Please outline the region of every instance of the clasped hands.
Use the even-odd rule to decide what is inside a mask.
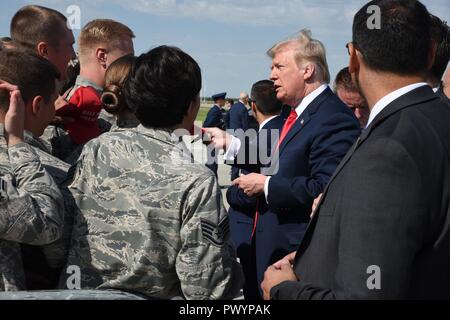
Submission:
[[[297,252],[293,252],[281,260],[277,262],[271,266],[267,269],[264,275],[264,279],[261,285],[263,292],[263,296],[264,300],[271,300],[270,292],[272,288],[286,281],[298,281],[298,280],[294,272],[293,266]]]

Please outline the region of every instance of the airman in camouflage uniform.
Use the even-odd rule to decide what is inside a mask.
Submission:
[[[179,138],[169,131],[149,129],[139,126],[134,129],[117,129],[86,144],[79,161],[74,180],[70,188],[79,210],[75,218],[68,264],[81,267],[81,289],[114,289],[141,294],[150,298],[169,299],[180,296],[190,299],[231,299],[238,294],[243,282],[242,270],[235,257],[235,251],[230,241],[227,214],[223,205],[219,186],[214,175],[204,166],[193,162]],[[65,287],[67,280],[63,278],[60,286]]]
[[[42,166],[54,180],[62,195],[64,205],[62,210],[60,209],[59,215],[64,218],[60,226],[63,230],[59,239],[50,243],[42,245],[38,247],[34,244],[29,245],[26,241],[21,245],[24,256],[24,263],[33,268],[34,260],[40,256],[35,250],[41,250],[45,258],[43,262],[47,264],[50,268],[55,270],[60,269],[65,265],[67,256],[73,222],[74,202],[70,192],[63,184],[66,180],[67,173],[70,168],[68,164],[54,157],[50,154],[47,145],[40,139],[35,137],[28,131],[24,131],[24,140],[31,148],[40,161]],[[4,127],[0,123],[0,147],[6,149],[7,147],[4,135]]]
[[[25,281],[21,258],[20,243],[35,245],[43,245],[51,243],[60,238],[62,231],[64,209],[62,196],[57,185],[42,165],[34,149],[26,143],[21,143],[9,148],[0,146],[1,197],[0,202],[0,291],[25,290]]]
[[[53,101],[56,95],[56,80],[59,74],[55,67],[47,60],[27,51],[10,50],[0,53],[0,77],[8,82],[0,81],[0,108],[1,118],[0,122],[5,124],[0,125],[0,146],[1,150],[7,150],[6,129],[10,130],[9,137],[9,143],[27,144],[47,175],[51,176],[53,186],[58,187],[65,179],[69,165],[49,155],[48,145],[36,137],[40,135],[54,114]],[[51,244],[60,239],[62,234],[65,214],[64,205],[69,202],[65,201],[57,208],[57,212],[45,213],[51,221],[45,223],[52,229],[56,223],[58,227],[58,237],[54,237],[49,241],[32,241],[17,239],[16,242],[21,243],[20,249],[31,248],[32,253],[38,247]],[[28,266],[34,267],[36,260],[29,254],[22,252],[22,268],[28,276]],[[5,152],[2,161],[6,169],[14,166],[13,161]],[[47,260],[54,266],[57,260],[61,268],[65,263],[63,256],[56,258],[49,256]],[[41,112],[33,114],[33,108],[40,101],[39,105]],[[19,72],[24,64],[29,67],[26,74]],[[18,221],[14,228],[20,228],[24,222]],[[9,91],[9,102],[6,98],[4,90]],[[35,177],[39,182],[39,175],[43,172],[38,172]],[[56,216],[59,220],[51,220],[51,216]],[[66,195],[71,199],[70,193],[67,189]],[[24,120],[33,118],[33,123]],[[20,139],[15,139],[14,135],[19,135]],[[58,196],[61,197],[61,190],[58,190]],[[46,259],[39,253],[42,261]],[[19,247],[15,245],[16,254]],[[34,99],[38,96],[42,99]],[[41,205],[38,201],[37,205]]]

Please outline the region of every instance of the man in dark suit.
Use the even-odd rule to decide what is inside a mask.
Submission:
[[[427,81],[439,97],[450,107],[450,99],[445,95],[444,90],[444,85],[441,80],[443,77],[450,59],[450,28],[447,23],[443,21],[439,18],[431,14],[431,33],[433,40],[436,44],[436,51],[434,63],[428,73]]]
[[[226,105],[225,104],[226,93],[220,93],[212,96],[214,103],[213,107],[209,111],[204,122],[203,127],[206,128],[220,128],[221,130],[225,130],[225,120],[222,112],[222,108]],[[207,162],[206,167],[207,167],[217,175],[218,167],[218,161],[216,151],[215,149],[208,146],[207,151]]]
[[[420,2],[413,0],[375,0],[365,5],[355,16],[353,27],[353,42],[348,44],[350,56],[350,72],[366,98],[371,111],[368,126],[336,170],[315,212],[304,239],[297,252],[268,268],[262,287],[266,299],[450,299],[450,254],[450,129],[450,109],[444,105],[425,82],[424,75],[432,63],[435,47],[431,41],[429,12]],[[368,6],[379,5],[383,30],[367,29]]]
[[[263,274],[268,265],[266,262],[261,265],[255,259],[255,247],[252,243],[255,223],[255,214],[258,209],[257,205],[259,201],[264,202],[264,199],[259,199],[256,197],[249,197],[241,190],[236,186],[231,186],[227,192],[227,199],[230,206],[229,212],[230,228],[230,233],[237,250],[237,255],[243,268],[246,281],[244,288],[244,295],[247,300],[257,300],[261,299],[260,288],[260,281],[257,281],[257,268]],[[274,129],[276,137],[283,126],[285,120],[280,117],[282,104],[277,100],[272,81],[266,80],[257,82],[253,85],[251,94],[252,98],[251,106],[257,122],[259,123],[259,131],[256,141],[251,141],[256,147],[255,152],[263,152],[269,156],[271,155],[272,145],[277,142],[271,139]],[[256,166],[247,166],[247,170],[243,170],[243,174],[247,174],[251,171],[260,172],[260,168]],[[261,253],[256,255],[261,261]]]
[[[265,170],[264,174],[252,173],[237,179],[233,182],[249,196],[262,196],[262,205],[267,206],[270,214],[262,227],[258,222],[255,238],[263,241],[256,250],[264,255],[268,261],[273,261],[284,254],[279,248],[296,248],[300,244],[310,218],[312,202],[324,189],[336,167],[360,134],[360,125],[350,109],[336,97],[328,86],[330,79],[325,56],[325,49],[322,43],[312,38],[309,31],[303,30],[296,39],[284,41],[274,46],[268,53],[273,58],[271,79],[273,80],[278,100],[293,107],[284,125],[270,163],[270,170]],[[226,160],[240,159],[239,150],[243,151],[241,140],[214,129],[206,130],[213,138],[213,142],[218,148],[227,147]]]

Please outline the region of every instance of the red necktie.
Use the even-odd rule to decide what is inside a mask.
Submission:
[[[277,147],[277,151],[278,150],[281,144],[298,119],[298,116],[295,110],[295,109],[291,111],[291,112],[285,123],[281,133]],[[259,200],[258,198],[256,205],[256,211],[253,223],[252,238],[255,236],[258,221],[259,215]]]
[[[293,109],[290,114],[285,123],[279,138],[277,149],[278,150],[281,144],[288,134],[296,122],[298,118],[298,116],[295,110],[296,109]]]
[[[253,239],[255,235],[258,221],[259,217],[259,199],[257,199],[256,206],[256,211],[253,222],[252,237],[251,235],[252,239]]]

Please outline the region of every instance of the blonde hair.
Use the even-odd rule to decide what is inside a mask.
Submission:
[[[267,51],[268,56],[273,59],[278,52],[287,49],[291,49],[295,51],[295,55],[294,56],[298,66],[300,66],[306,62],[312,63],[316,66],[315,73],[316,80],[329,84],[330,82],[330,74],[326,56],[326,50],[322,42],[312,38],[311,30],[306,29],[302,29],[295,38],[291,38],[280,42],[275,45]]]
[[[133,31],[125,25],[116,21],[108,19],[97,19],[88,23],[82,30],[78,40],[79,52],[80,56],[84,56],[88,54],[88,51],[93,49],[99,45],[105,45],[109,50],[120,48],[122,47],[127,38],[131,39],[135,38]]]

